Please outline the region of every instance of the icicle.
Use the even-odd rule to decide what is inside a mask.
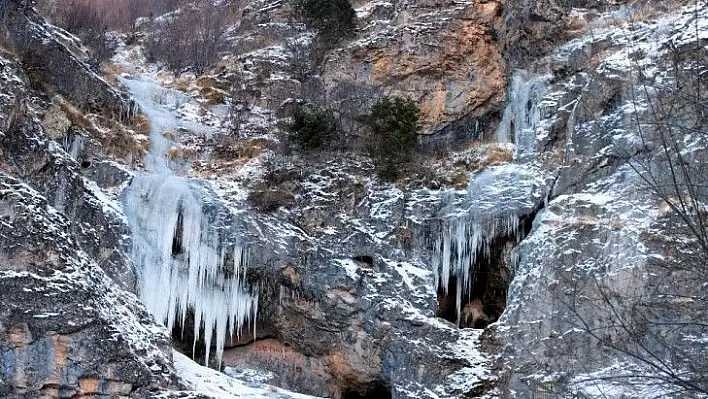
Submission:
[[[73,139],[69,154],[71,158],[75,161],[77,161],[79,156],[81,152],[84,148],[85,139],[83,136],[76,134]]]
[[[479,260],[478,255],[486,259],[491,258],[492,242],[496,235],[500,233],[506,236],[519,237],[521,219],[514,213],[505,214],[485,220],[478,212],[471,210],[464,214],[456,214],[447,216],[443,221],[443,228],[441,236],[436,242],[433,266],[437,290],[440,283],[446,296],[450,291],[450,283],[453,277],[456,281],[455,292],[456,308],[458,325],[461,311],[463,294],[470,300],[473,294],[471,291],[475,281],[476,266]]]
[[[173,175],[168,166],[167,156],[172,144],[162,133],[166,130],[173,130],[187,122],[177,120],[175,115],[154,100],[155,93],[165,91],[152,82],[137,80],[123,80],[140,103],[130,103],[128,114],[136,114],[141,107],[149,117],[151,122],[150,143],[147,166],[149,173],[136,175],[124,194],[124,210],[131,226],[133,241],[132,256],[138,272],[140,297],[150,312],[170,330],[179,322],[183,330],[189,309],[194,313],[194,328],[193,357],[200,336],[206,345],[205,364],[209,364],[212,341],[215,345],[217,362],[220,367],[227,336],[239,335],[244,326],[253,326],[255,332],[258,296],[245,287],[245,279],[248,253],[240,243],[226,242],[224,230],[216,227],[222,225],[227,211],[209,209],[204,202],[211,194],[193,180]],[[233,273],[228,275],[223,271],[231,265],[225,265],[228,251],[233,253]],[[170,92],[170,96],[185,96],[181,93]]]
[[[548,91],[551,76],[529,77],[527,71],[519,70],[514,73],[510,83],[507,98],[507,104],[502,116],[502,120],[497,130],[497,141],[501,143],[515,143],[515,150],[514,159],[520,159],[531,156],[535,153],[537,131],[542,117],[541,100]]]

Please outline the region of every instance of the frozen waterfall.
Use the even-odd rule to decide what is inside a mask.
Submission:
[[[433,259],[433,267],[436,291],[440,287],[446,295],[450,292],[452,278],[455,277],[456,311],[459,317],[465,293],[470,299],[474,294],[471,290],[476,275],[478,262],[483,258],[489,259],[491,252],[491,246],[496,238],[503,237],[518,239],[522,238],[521,227],[525,217],[533,213],[545,199],[547,190],[546,182],[538,177],[541,173],[522,165],[511,164],[488,169],[473,177],[466,193],[461,197],[455,198],[453,193],[448,193],[442,212],[442,231],[435,245],[435,253]]]
[[[185,123],[175,116],[175,102],[188,101],[183,94],[165,89],[147,79],[138,78],[123,80],[150,120],[151,126],[147,171],[136,175],[123,194],[124,210],[131,226],[133,240],[132,257],[136,265],[139,279],[138,288],[141,299],[151,313],[171,330],[176,324],[184,327],[190,309],[194,317],[194,346],[202,335],[206,348],[205,362],[208,366],[212,342],[215,344],[217,360],[220,366],[224,346],[228,336],[236,336],[250,323],[250,327],[255,329],[258,299],[247,287],[245,277],[248,255],[246,247],[240,240],[236,216],[200,181],[175,175],[169,167],[167,155],[173,144],[162,133],[184,127],[198,134],[208,134],[207,128],[195,123]]]
[[[491,168],[472,176],[466,193],[460,196],[450,192],[443,200],[440,234],[435,245],[434,264],[436,290],[440,287],[445,295],[454,290],[456,297],[456,308],[458,323],[464,295],[470,299],[479,293],[472,292],[480,261],[490,259],[492,246],[497,239],[522,239],[521,227],[527,217],[535,212],[545,200],[548,190],[546,182],[538,177],[542,174],[530,165],[536,154],[537,141],[549,128],[549,121],[545,108],[556,104],[548,97],[551,75],[533,76],[525,71],[519,70],[514,73],[509,85],[508,100],[497,133],[497,141],[501,143],[514,143],[514,164]],[[454,280],[456,287],[450,286]]]
[[[547,75],[536,77],[530,77],[528,73],[520,70],[514,73],[509,86],[507,104],[497,131],[497,141],[504,143],[515,142],[514,158],[518,160],[526,160],[534,155],[536,148],[537,132],[543,119],[543,103],[542,99],[548,92],[551,75]]]

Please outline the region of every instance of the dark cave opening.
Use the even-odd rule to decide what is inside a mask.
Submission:
[[[193,310],[190,308],[187,313],[184,323],[182,323],[178,320],[172,328],[171,335],[174,347],[180,352],[192,358],[199,364],[203,364],[206,353],[206,347],[204,339],[205,333],[203,323],[200,327],[200,333],[199,338],[195,343],[194,324],[195,319]],[[258,341],[271,338],[275,339],[279,339],[279,335],[273,326],[264,321],[258,320],[254,335],[254,327],[250,322],[246,322],[241,328],[238,334],[231,337],[227,336],[225,344],[225,350],[232,348],[250,345]],[[215,353],[215,340],[212,338],[212,348],[210,356],[212,360]]]
[[[91,166],[91,162],[89,161],[84,161],[80,163],[81,168],[86,169],[90,167]]]
[[[377,382],[363,390],[343,390],[341,398],[344,399],[392,399],[392,393],[390,389],[384,384],[380,382]]]
[[[459,321],[459,328],[485,328],[490,324],[498,319],[505,308],[506,302],[507,287],[510,282],[510,275],[508,266],[502,258],[503,249],[498,250],[494,249],[489,258],[480,256],[481,260],[477,262],[470,274],[470,283],[468,287],[462,287],[462,291]],[[447,294],[442,286],[440,286],[437,293],[438,307],[436,316],[443,318],[453,323],[458,323],[457,305],[458,277],[451,277],[449,283]]]
[[[438,304],[436,313],[436,317],[443,318],[451,322],[456,323],[457,321],[456,301],[457,287],[457,278],[451,276],[447,293],[445,293],[445,289],[442,284],[438,287],[437,296],[437,302]]]
[[[487,253],[480,249],[476,255],[477,262],[469,265],[470,271],[470,281],[468,286],[462,287],[460,313],[458,318],[456,302],[458,287],[458,279],[455,275],[450,277],[447,294],[443,286],[443,282],[440,282],[437,294],[437,306],[436,316],[457,324],[461,328],[467,328],[484,329],[490,324],[497,321],[506,308],[506,300],[509,286],[513,277],[513,266],[509,264],[509,253],[518,243],[530,233],[536,212],[520,220],[518,236],[503,236],[495,238]]]
[[[363,263],[369,266],[369,267],[373,267],[374,263],[374,259],[372,256],[366,255],[359,255],[361,256],[356,256],[352,258],[355,262]]]
[[[180,352],[195,359],[198,363],[203,364],[203,359],[206,353],[206,347],[202,338],[195,342],[194,339],[194,320],[195,320],[193,311],[190,309],[187,313],[184,324],[176,322],[172,329],[171,334],[174,345]]]

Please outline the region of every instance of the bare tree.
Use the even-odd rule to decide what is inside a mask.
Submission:
[[[239,69],[235,72],[229,93],[230,102],[229,105],[229,114],[230,132],[233,137],[239,138],[243,137],[242,127],[244,122],[248,116],[249,110],[249,104],[242,99],[246,89],[244,81],[243,71]]]
[[[154,21],[151,31],[146,40],[145,44],[147,55],[151,61],[163,62],[175,72],[181,72],[188,69],[198,74],[205,72],[217,59],[219,54],[225,47],[224,36],[228,14],[228,7],[224,5],[218,6],[207,0],[203,0],[182,8],[179,13],[172,13],[164,16],[158,21]]]
[[[285,42],[285,48],[289,55],[288,70],[292,77],[302,83],[304,83],[311,77],[314,72],[314,68],[311,51],[311,44],[307,41],[300,38],[293,38]]]

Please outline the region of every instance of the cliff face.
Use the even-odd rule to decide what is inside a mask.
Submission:
[[[681,227],[689,221],[671,199],[683,194],[652,189],[674,175],[675,153],[686,155],[697,172],[705,159],[705,108],[700,101],[671,109],[681,99],[699,98],[705,87],[707,11],[688,7],[668,13],[638,14],[637,5],[613,6],[546,1],[515,3],[417,0],[356,2],[357,34],[324,52],[286,2],[258,0],[246,4],[239,22],[227,31],[230,47],[220,65],[203,77],[175,76],[145,62],[140,45],[120,45],[112,66],[121,73],[114,88],[87,66],[79,43],[19,2],[9,2],[4,16],[0,74],[0,397],[238,397],[299,396],[264,384],[321,397],[429,398],[594,395],[645,397],[650,394],[688,396],[704,388],[706,327],[693,321],[705,319],[704,269],[684,266],[695,237]],[[281,126],[296,98],[340,107],[343,123],[356,131],[372,103],[383,95],[405,95],[421,105],[426,146],[445,147],[444,156],[420,156],[420,169],[392,185],[378,181],[370,158],[362,151],[305,153],[283,151]],[[240,138],[229,137],[228,103],[240,103]],[[233,85],[235,98],[206,101]],[[172,347],[229,375],[200,367]],[[704,192],[697,190],[690,210],[704,203]],[[682,373],[680,379],[667,380],[662,367]],[[697,173],[688,180],[701,188],[705,174]],[[658,126],[682,126],[677,137]],[[612,380],[623,371],[632,383]]]
[[[329,56],[322,75],[329,97],[335,100],[348,95],[342,88],[350,86],[355,90],[376,90],[396,95],[403,95],[416,101],[421,107],[423,124],[432,131],[440,130],[451,123],[466,118],[480,117],[491,111],[498,110],[504,98],[507,69],[501,50],[494,39],[494,28],[501,24],[502,3],[494,1],[477,2],[443,1],[395,1],[390,3],[368,2],[362,5],[358,13],[362,27],[359,38]]]

